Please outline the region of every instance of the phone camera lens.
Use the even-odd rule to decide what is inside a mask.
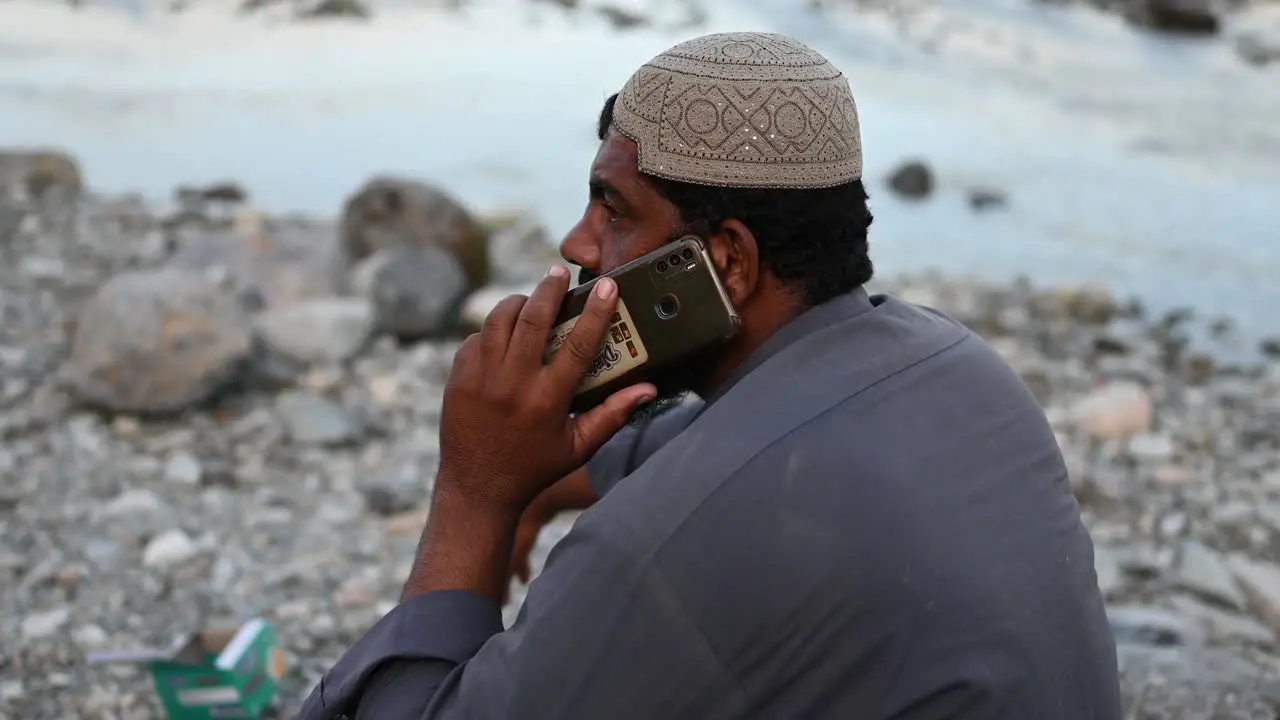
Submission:
[[[668,266],[666,260],[659,260],[656,265],[656,269],[659,273],[666,272]]]
[[[693,250],[687,248],[683,251],[682,256],[685,261],[692,261],[694,256]]]
[[[674,254],[667,260],[673,268],[679,267],[680,263],[680,257],[678,254]]]
[[[664,296],[660,299],[655,307],[656,314],[663,319],[668,319],[675,316],[679,309],[679,302],[675,296],[669,294]]]

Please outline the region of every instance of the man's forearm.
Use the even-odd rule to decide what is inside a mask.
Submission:
[[[402,595],[402,602],[438,590],[464,590],[490,598],[500,603],[507,583],[510,558],[520,514],[506,509],[482,505],[459,496],[438,480],[428,518],[409,577]]]

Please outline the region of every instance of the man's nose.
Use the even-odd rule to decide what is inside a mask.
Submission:
[[[580,267],[578,283],[585,282],[598,274],[601,256],[597,233],[593,232],[589,226],[589,218],[585,217],[568,232],[562,241],[559,249],[562,256],[565,260]]]

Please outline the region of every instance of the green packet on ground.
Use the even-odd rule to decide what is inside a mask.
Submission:
[[[185,636],[170,650],[147,648],[93,653],[86,658],[90,664],[125,663],[145,665],[149,669],[159,698],[169,720],[211,720],[219,718],[259,718],[270,706],[287,667],[274,627],[263,619],[253,619],[234,629],[207,629]]]

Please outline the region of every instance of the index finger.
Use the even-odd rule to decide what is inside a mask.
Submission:
[[[617,283],[610,277],[602,277],[597,280],[584,309],[548,369],[555,377],[563,392],[571,393],[586,375],[604,343],[618,299]]]

